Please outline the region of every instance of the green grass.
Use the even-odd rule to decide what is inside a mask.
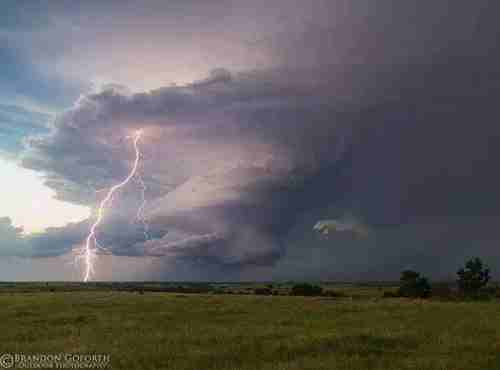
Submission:
[[[110,353],[112,369],[194,369],[199,370],[248,369],[442,369],[500,369],[500,305],[496,302],[461,302],[416,301],[400,299],[338,299],[273,296],[146,293],[142,295],[128,292],[79,291],[75,292],[0,293],[0,353]]]

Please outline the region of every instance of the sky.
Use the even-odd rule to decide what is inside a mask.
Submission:
[[[2,1],[0,16],[0,165],[2,180],[0,202],[0,280],[81,280],[82,267],[74,262],[74,251],[82,247],[106,190],[125,179],[135,159],[130,136],[142,129],[140,172],[145,188],[147,230],[135,219],[142,201],[141,182],[136,178],[116,194],[96,234],[106,251],[98,256],[94,280],[337,280],[398,279],[400,270],[411,267],[435,279],[451,279],[465,259],[479,255],[495,271],[500,271],[499,235],[500,203],[498,100],[500,96],[500,53],[496,45],[500,29],[495,16],[500,10],[497,2],[485,0],[479,2],[387,0],[317,0],[310,2],[296,0],[46,1]],[[341,227],[325,236],[313,227],[322,220]]]

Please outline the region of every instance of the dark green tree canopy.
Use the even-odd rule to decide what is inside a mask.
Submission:
[[[465,267],[460,268],[457,272],[458,278],[457,280],[458,286],[461,292],[467,295],[476,295],[480,292],[481,288],[485,287],[490,280],[490,271],[488,267],[484,265],[481,259],[476,257],[466,262]]]

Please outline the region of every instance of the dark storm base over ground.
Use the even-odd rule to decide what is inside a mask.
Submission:
[[[352,285],[342,284],[323,286],[327,289],[335,289],[342,297],[259,296],[245,293],[256,288],[259,284],[219,284],[218,289],[232,290],[233,294],[181,294],[149,291],[146,286],[158,288],[168,283],[142,283],[142,290],[130,291],[109,288],[110,284],[50,283],[3,283],[0,289],[0,319],[2,326],[0,333],[0,353],[44,354],[65,353],[97,353],[110,355],[110,369],[218,369],[451,369],[500,369],[500,307],[497,298],[483,303],[438,300],[417,300],[398,298],[381,298],[383,292],[392,288],[378,284]],[[274,285],[273,289],[283,292],[288,288],[284,285]]]

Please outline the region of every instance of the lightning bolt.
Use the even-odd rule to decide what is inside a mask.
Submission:
[[[140,186],[141,190],[141,203],[137,211],[136,218],[137,221],[142,223],[145,240],[149,240],[149,226],[147,222],[147,220],[145,216],[144,211],[146,207],[146,198],[145,196],[147,189],[146,185],[141,176],[139,172],[138,172],[136,176],[136,180]]]
[[[96,217],[94,222],[91,226],[88,236],[86,238],[84,247],[77,256],[77,258],[83,260],[84,268],[84,274],[83,281],[86,282],[91,278],[94,272],[94,265],[97,258],[97,251],[105,249],[99,244],[96,236],[96,232],[104,217],[105,210],[109,208],[117,191],[128,184],[136,175],[141,157],[141,153],[138,145],[142,135],[142,130],[138,130],[132,135],[135,154],[135,159],[132,167],[126,178],[121,182],[109,188],[105,197],[100,203],[96,213]],[[145,223],[145,219],[143,215],[145,204],[145,195],[146,187],[141,177],[142,189],[142,193],[141,191],[143,201],[137,213]]]

